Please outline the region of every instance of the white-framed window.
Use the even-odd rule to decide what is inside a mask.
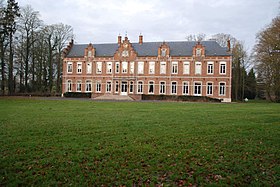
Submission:
[[[72,90],[72,82],[73,81],[69,80],[67,82],[67,89],[66,87],[67,92],[71,92]]]
[[[107,93],[111,93],[112,85],[113,84],[109,81],[107,82],[106,83],[106,91]]]
[[[79,92],[81,92],[82,88],[82,82],[81,81],[77,81],[76,87],[76,91]]]
[[[119,73],[120,71],[120,62],[116,62],[115,65],[115,73]]]
[[[101,92],[101,81],[97,81],[96,86],[96,92]]]
[[[128,67],[128,62],[122,62],[122,73],[127,73]]]
[[[88,52],[88,57],[91,57],[92,55],[92,51],[90,49]]]
[[[96,72],[97,74],[101,74],[102,72],[102,62],[97,62],[96,65]]]
[[[143,93],[143,82],[142,81],[138,81],[137,86],[137,93]]]
[[[73,63],[71,62],[67,62],[67,73],[72,73],[73,71]]]
[[[149,74],[154,74],[155,72],[155,62],[149,62]]]
[[[161,81],[160,84],[160,88],[159,93],[161,94],[165,94],[166,92],[166,83],[163,81]]]
[[[209,95],[213,95],[213,83],[211,82],[207,82],[207,90],[206,94]]]
[[[182,85],[182,94],[184,95],[188,95],[189,93],[189,82],[185,81],[184,81]]]
[[[144,62],[138,62],[138,74],[143,74],[144,72]]]
[[[77,73],[80,73],[78,74],[82,73],[82,62],[78,62],[77,65]]]
[[[226,74],[226,62],[220,62],[220,72],[219,70],[220,74]]]
[[[130,74],[134,74],[134,62],[130,62]]]
[[[86,70],[87,74],[91,74],[92,72],[92,63],[91,62],[87,62],[87,66]]]
[[[177,94],[177,82],[171,82],[171,94]]]
[[[213,74],[214,72],[214,63],[212,62],[207,62],[207,74]]]
[[[160,62],[160,74],[166,74],[166,62]]]
[[[183,65],[183,74],[190,74],[190,62],[184,62]]]
[[[112,72],[112,62],[107,62],[106,65],[106,72],[107,74],[111,74]]]
[[[221,96],[225,96],[226,90],[226,83],[224,82],[220,82],[219,85],[219,95]]]
[[[200,82],[194,82],[194,95],[197,96],[201,96],[202,94],[202,83]]]
[[[177,74],[178,72],[178,62],[172,62],[172,74]]]
[[[118,93],[119,91],[119,82],[117,80],[115,83],[115,93]]]
[[[86,83],[86,92],[91,92],[92,90],[92,82],[89,80],[87,80]]]
[[[196,51],[196,56],[201,56],[202,51],[201,48],[197,48]]]
[[[148,88],[148,93],[150,94],[154,94],[154,81],[149,81]]]
[[[129,85],[129,93],[133,93],[134,91],[134,82],[132,80]]]
[[[202,67],[201,62],[195,62],[195,73],[196,75],[201,74],[201,65]]]

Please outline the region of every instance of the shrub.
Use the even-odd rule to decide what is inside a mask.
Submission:
[[[65,94],[64,92],[64,97],[81,98],[91,98],[91,93],[87,93],[75,92],[66,92]]]

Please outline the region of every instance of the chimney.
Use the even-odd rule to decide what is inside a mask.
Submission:
[[[119,46],[121,44],[121,40],[122,38],[120,34],[118,37],[118,42]]]
[[[140,33],[139,38],[139,44],[143,44],[143,37]]]
[[[229,53],[231,51],[231,47],[230,40],[227,40],[227,49]]]

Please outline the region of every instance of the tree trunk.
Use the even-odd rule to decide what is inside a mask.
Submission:
[[[9,95],[12,95],[14,92],[14,86],[13,77],[14,79],[13,72],[13,46],[12,47],[13,40],[13,36],[12,31],[9,35],[9,41],[10,39],[9,44],[9,66],[8,87]]]
[[[0,45],[1,51],[1,79],[2,77],[1,82],[1,92],[3,96],[5,93],[5,62],[4,53],[5,55],[4,48],[4,43],[2,40]]]

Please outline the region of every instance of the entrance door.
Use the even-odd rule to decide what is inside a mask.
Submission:
[[[127,95],[127,91],[128,87],[127,82],[123,81],[121,83],[121,95]]]

